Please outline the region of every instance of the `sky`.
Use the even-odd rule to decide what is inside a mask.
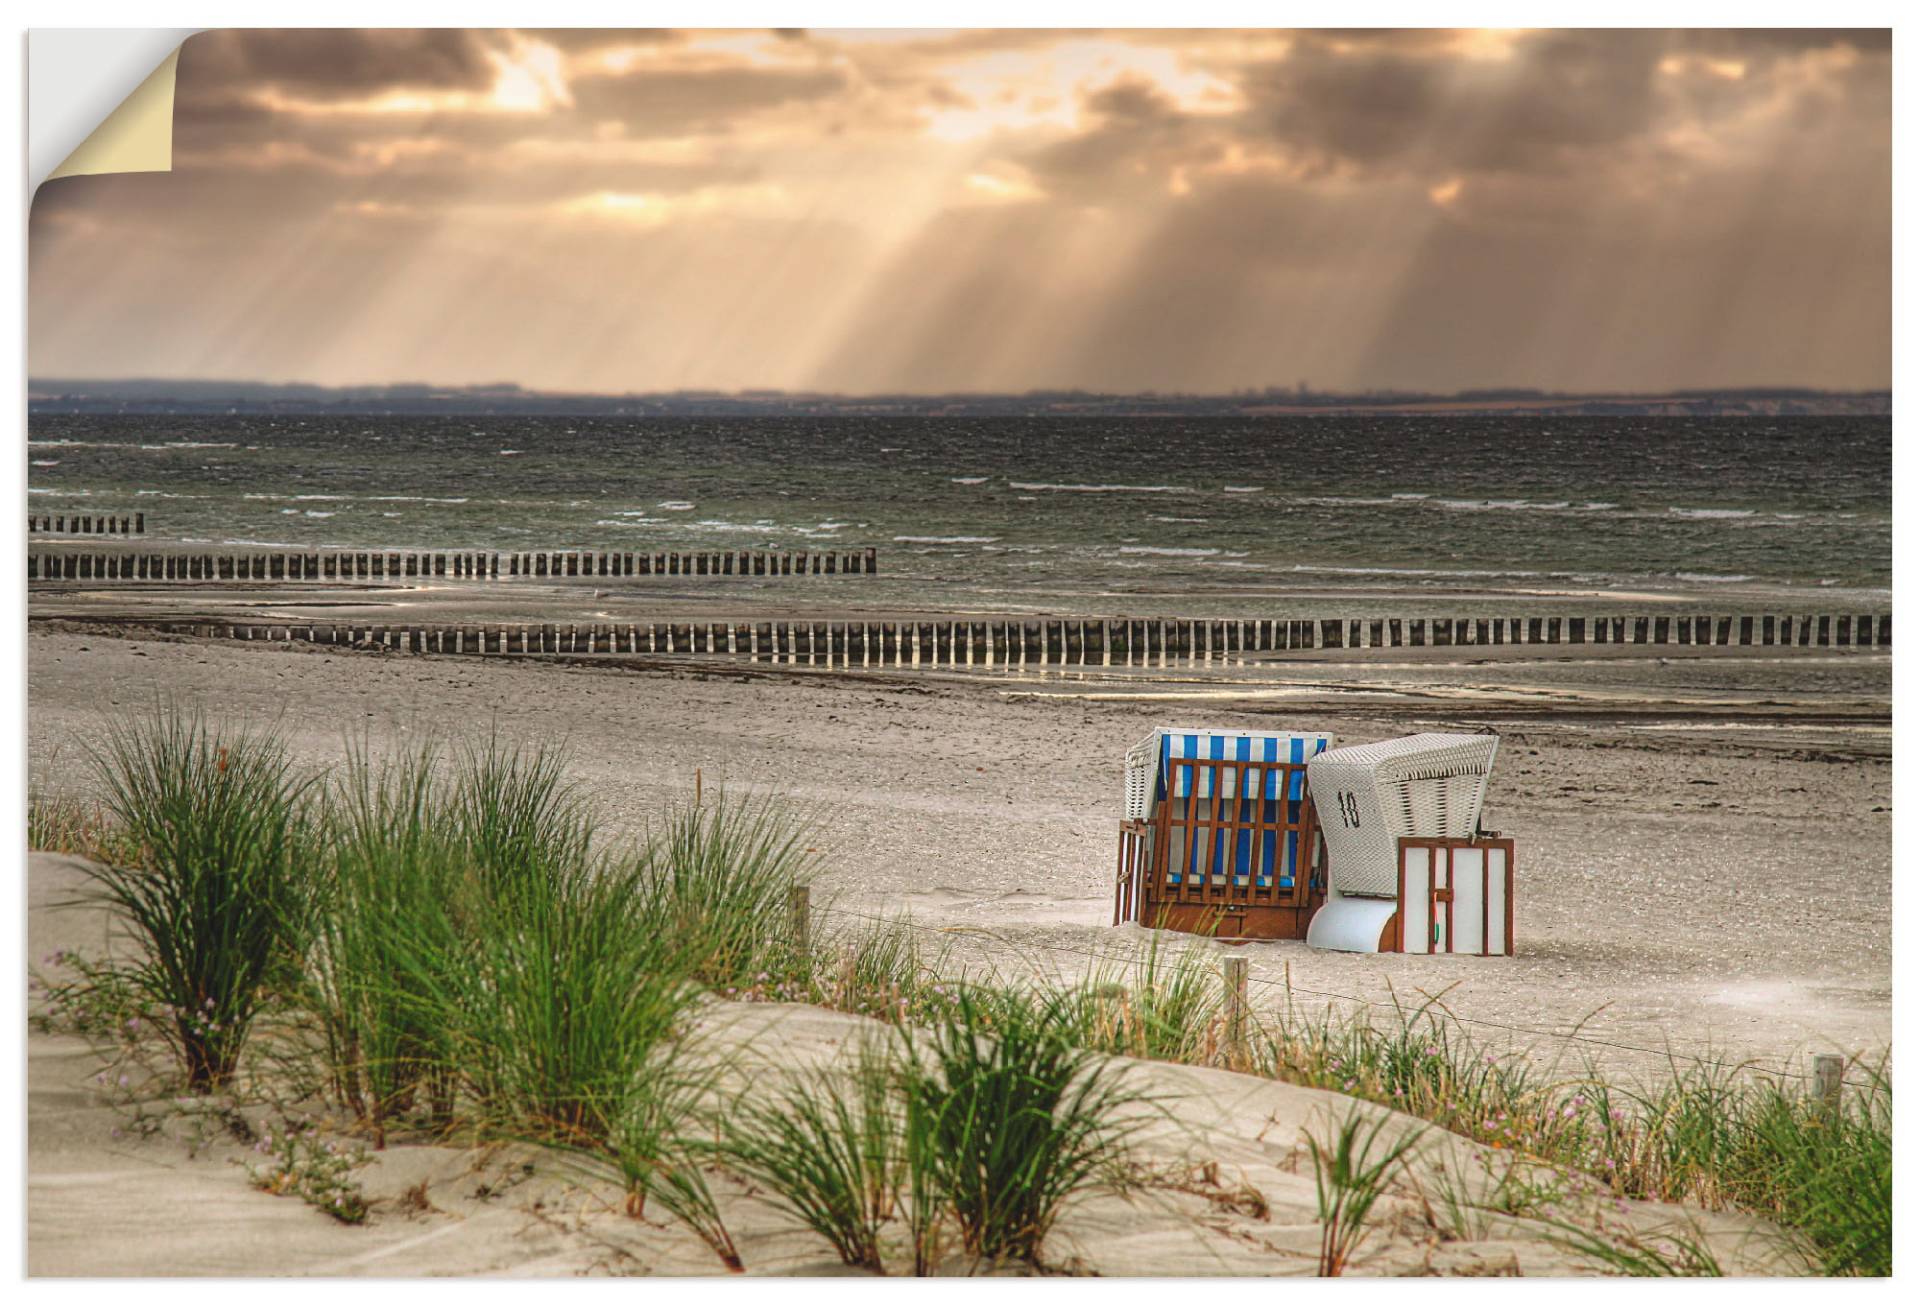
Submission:
[[[603,393],[759,388],[857,393],[1084,389],[1221,393],[1264,386],[1442,391],[1501,385],[1598,392],[1755,385],[1880,388],[1891,385],[1891,54],[1885,32],[1759,31],[459,31],[324,30],[203,32],[180,53],[172,172],[58,179],[38,191],[29,225],[29,363],[32,376],[491,384]]]

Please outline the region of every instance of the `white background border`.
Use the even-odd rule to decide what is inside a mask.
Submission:
[[[23,149],[25,28],[289,26],[439,26],[1186,27],[1361,26],[1761,27],[1836,26],[1895,28],[1895,228],[1893,297],[1896,521],[1909,477],[1897,404],[1915,373],[1910,325],[1914,301],[1912,242],[1898,215],[1913,215],[1914,95],[1900,90],[1906,45],[1893,4],[1835,2],[1649,3],[1644,0],[1559,3],[1390,3],[1262,4],[1183,0],[1178,3],[1050,3],[1045,0],[902,3],[736,0],[636,4],[476,0],[456,5],[394,0],[292,0],[273,4],[23,0],[16,7],[14,55],[0,62],[0,137]],[[0,493],[10,525],[0,543],[0,595],[16,618],[7,625],[0,655],[12,673],[9,692],[0,692],[0,843],[6,850],[7,958],[0,966],[0,994],[16,1031],[14,1072],[0,1075],[0,1116],[15,1122],[1,1131],[12,1181],[0,1187],[0,1239],[13,1278],[24,1276],[24,1040],[25,616],[25,220],[31,195],[21,157],[12,169],[18,194],[8,213],[14,257],[4,263],[7,300],[0,402],[9,438],[0,466]],[[368,1283],[351,1288],[358,1302],[456,1292],[463,1298],[573,1290],[690,1298],[695,1292],[778,1296],[784,1305],[891,1290],[887,1283],[787,1280],[598,1284]],[[338,1283],[275,1284],[163,1282],[118,1285],[31,1283],[36,1294],[137,1296],[143,1305],[262,1295],[338,1296]],[[1272,1301],[1275,1293],[1316,1289],[1363,1296],[1479,1297],[1513,1285],[1426,1281],[1400,1284],[1208,1283],[1208,1298]],[[1160,1303],[1180,1288],[1167,1283],[1010,1282],[915,1286],[909,1290],[1083,1297],[1088,1292]],[[1895,886],[1912,840],[1903,836],[1909,802],[1920,789],[1895,774]],[[1541,1292],[1614,1297],[1622,1282],[1558,1282],[1524,1287],[1532,1300]],[[1900,1146],[1895,1205],[1913,1226],[1912,1146]],[[1902,609],[1910,558],[1907,533],[1895,524],[1895,609]],[[1775,1282],[1741,1287],[1741,1301],[1794,1294],[1804,1302],[1807,1285]],[[1911,992],[1899,930],[1906,917],[1895,887],[1895,990]],[[1896,1245],[1896,1266],[1910,1278],[1920,1249]],[[1896,1043],[1907,1043],[1906,1002],[1895,1000]],[[1896,705],[1911,678],[1895,663]],[[1901,1139],[1916,1128],[1909,1115]],[[1878,1295],[1890,1287],[1860,1285]]]

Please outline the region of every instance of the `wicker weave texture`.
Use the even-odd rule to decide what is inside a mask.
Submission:
[[[1397,840],[1402,837],[1470,837],[1475,832],[1498,743],[1497,736],[1430,733],[1327,751],[1309,761],[1308,781],[1327,844],[1329,889],[1342,894],[1389,897],[1397,893]]]
[[[1144,820],[1149,813],[1154,787],[1154,768],[1158,754],[1161,731],[1156,730],[1125,753],[1124,820]]]

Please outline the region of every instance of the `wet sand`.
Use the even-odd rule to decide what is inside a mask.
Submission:
[[[129,637],[101,629],[35,625],[29,634],[30,770],[42,790],[83,790],[82,740],[99,730],[104,712],[173,696],[197,700],[220,719],[278,717],[304,760],[328,766],[363,733],[378,748],[493,725],[512,737],[569,746],[572,774],[615,825],[637,827],[694,782],[785,793],[819,817],[821,892],[841,912],[910,915],[956,947],[955,957],[1015,972],[1077,970],[1146,942],[1144,930],[1109,927],[1123,751],[1155,724],[1330,729],[1342,745],[1423,729],[1498,729],[1504,742],[1488,795],[1489,823],[1518,838],[1514,959],[1334,955],[1289,942],[1247,945],[1257,1004],[1295,1003],[1341,1009],[1437,994],[1481,1036],[1533,1046],[1571,1071],[1589,1056],[1613,1074],[1660,1071],[1663,1051],[1771,1061],[1827,1049],[1872,1056],[1890,1043],[1890,656],[1870,650],[1665,649],[1659,658],[1598,649],[1337,651],[1185,672],[1010,674],[825,672],[716,663],[429,657]]]

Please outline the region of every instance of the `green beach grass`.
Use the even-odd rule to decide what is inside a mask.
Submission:
[[[950,943],[899,920],[823,929],[803,953],[789,932],[788,900],[811,877],[806,818],[778,799],[720,795],[675,806],[636,841],[610,838],[567,779],[565,754],[485,739],[376,760],[354,746],[329,778],[300,772],[272,731],[218,729],[192,710],[167,708],[114,722],[94,757],[101,815],[71,802],[36,804],[29,841],[92,854],[91,895],[133,934],[134,951],[101,959],[64,957],[42,984],[43,1025],[72,1030],[156,1060],[155,1092],[241,1093],[268,1071],[317,1086],[378,1149],[397,1136],[535,1141],[619,1176],[633,1216],[657,1208],[680,1220],[731,1270],[743,1266],[708,1179],[721,1171],[748,1178],[857,1269],[932,1271],[952,1249],[978,1263],[1038,1264],[1058,1213],[1091,1187],[1127,1182],[1128,1058],[1219,1065],[1226,1021],[1216,948],[1197,940],[1102,964],[1066,985],[1013,982],[959,965]],[[1607,1273],[1715,1272],[1680,1236],[1664,1250],[1553,1225],[1554,1186],[1570,1173],[1617,1196],[1750,1212],[1776,1223],[1814,1272],[1883,1275],[1891,1269],[1891,1071],[1857,1064],[1837,1105],[1817,1100],[1793,1077],[1677,1059],[1644,1084],[1554,1069],[1480,1042],[1435,999],[1379,1019],[1301,1009],[1250,1012],[1248,1072],[1380,1103],[1514,1157],[1489,1194],[1471,1200],[1461,1175],[1421,1168],[1359,1123],[1310,1142],[1327,1212],[1326,1271],[1342,1270],[1366,1234],[1367,1209],[1389,1183],[1416,1192],[1436,1226],[1466,1236],[1494,1215],[1533,1219]],[[695,1040],[716,999],[796,1001],[877,1017],[898,1031],[865,1050],[849,1075],[804,1077],[746,1103]]]

